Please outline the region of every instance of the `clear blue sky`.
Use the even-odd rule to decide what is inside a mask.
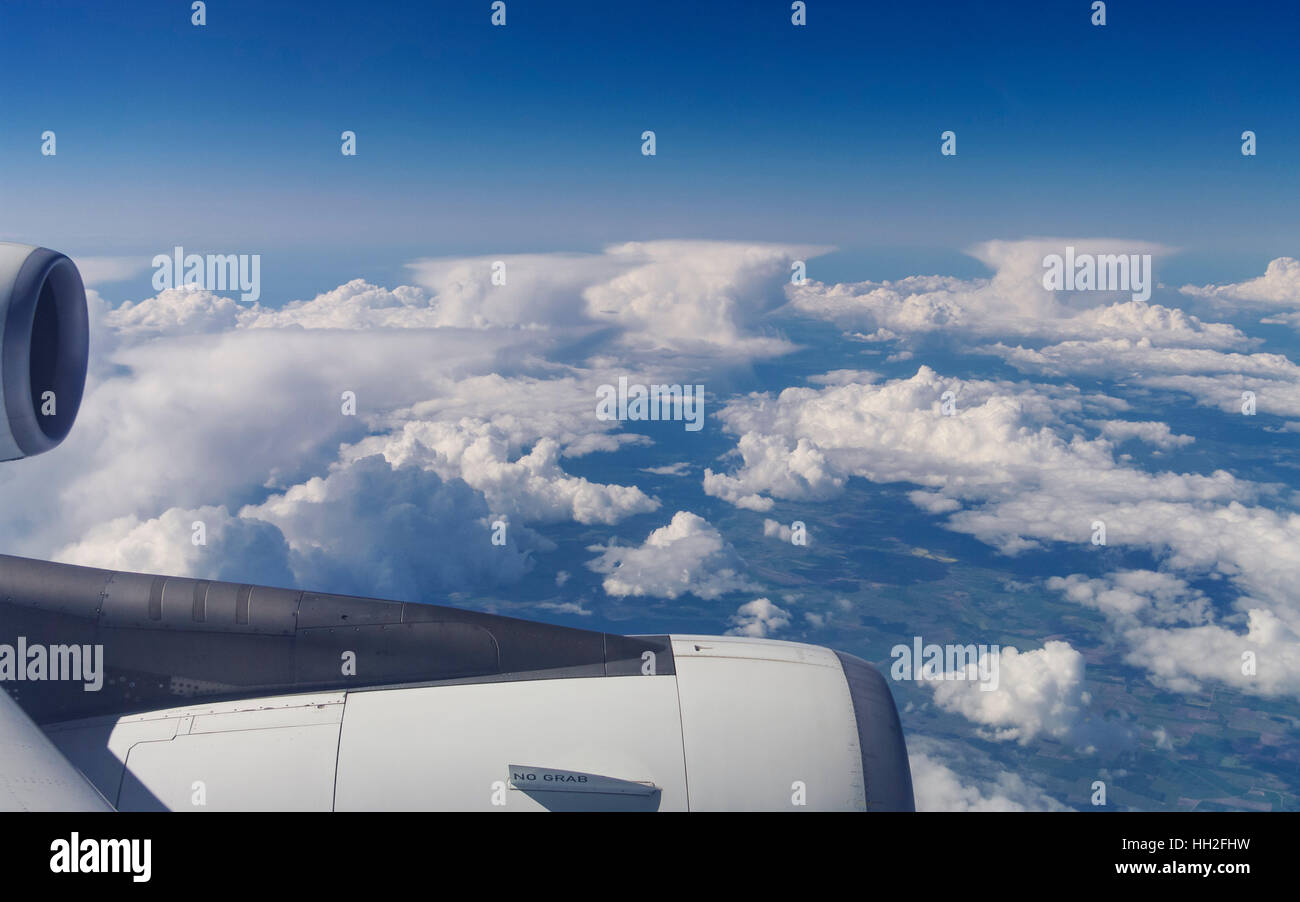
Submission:
[[[1045,234],[1144,238],[1182,247],[1191,261],[1227,261],[1223,277],[1257,275],[1270,257],[1296,253],[1300,237],[1300,16],[1292,3],[1110,2],[1107,27],[1089,25],[1090,1],[873,3],[809,0],[808,26],[792,27],[789,2],[508,2],[508,26],[492,28],[488,0],[394,3],[211,0],[206,28],[191,27],[188,0],[109,3],[3,0],[0,23],[0,237],[46,244],[80,254],[153,254],[181,244],[200,252],[280,253],[299,270],[375,272],[420,255],[590,249],[621,240],[666,237],[759,239],[832,244],[884,268],[855,276],[897,276],[979,240]],[[939,134],[957,131],[959,156],[939,155]],[[359,156],[341,156],[339,133],[357,131]],[[1242,130],[1258,132],[1259,156],[1240,155]],[[658,156],[640,156],[642,130],[657,131]],[[40,133],[57,132],[58,157],[40,156]]]

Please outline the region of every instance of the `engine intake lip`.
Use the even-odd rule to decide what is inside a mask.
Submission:
[[[89,323],[83,282],[75,265],[67,256],[45,248],[35,248],[23,263],[15,279],[3,325],[3,346],[0,350],[0,381],[3,385],[4,408],[15,445],[25,455],[35,455],[56,447],[68,435],[75,421],[83,395],[89,348]],[[54,415],[42,414],[47,391],[54,392]]]

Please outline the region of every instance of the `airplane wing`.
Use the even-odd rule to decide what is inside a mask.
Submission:
[[[0,688],[0,811],[110,811],[111,807],[94,787],[64,756],[4,690]]]

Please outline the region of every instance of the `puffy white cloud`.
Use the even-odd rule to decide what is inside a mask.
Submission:
[[[823,500],[831,497],[843,487],[844,477],[830,467],[825,455],[811,442],[802,438],[791,442],[779,437],[747,433],[741,437],[737,450],[743,459],[744,477],[735,477],[705,469],[703,483],[704,491],[749,510],[768,511],[774,502],[747,487],[758,484],[766,491],[787,499]]]
[[[1084,255],[1149,255],[1155,260],[1175,252],[1175,248],[1151,242],[1105,237],[1079,238],[1048,237],[1013,240],[992,240],[977,244],[966,252],[995,271],[992,282],[1002,295],[1015,301],[1018,308],[1031,312],[1036,312],[1048,307],[1047,300],[1053,297],[1090,305],[1086,300],[1090,294],[1106,294],[1111,292],[1087,292],[1049,291],[1044,288],[1045,259],[1050,255],[1064,255],[1068,248],[1074,248],[1075,260]]]
[[[309,301],[294,301],[277,310],[260,307],[244,308],[240,317],[240,325],[249,328],[272,328],[295,327],[310,329],[324,329],[431,328],[442,325],[462,325],[444,322],[439,311],[419,287],[399,286],[392,290],[372,285],[360,279],[354,279]]]
[[[1003,648],[997,655],[997,685],[976,679],[923,680],[920,684],[933,689],[936,704],[942,709],[960,714],[975,723],[988,728],[980,733],[995,740],[1016,740],[1024,745],[1041,734],[1063,741],[1075,739],[1091,696],[1083,689],[1085,666],[1083,656],[1066,642],[1049,641],[1040,649],[1022,653],[1013,647]]]
[[[233,298],[194,288],[176,288],[164,290],[154,297],[135,303],[129,301],[105,313],[103,322],[123,339],[135,339],[220,332],[232,329],[239,323],[241,312],[247,313],[249,308],[243,307]]]
[[[1104,612],[1118,640],[1126,646],[1125,662],[1147,671],[1156,683],[1176,691],[1199,692],[1208,679],[1259,695],[1295,694],[1300,686],[1300,636],[1294,609],[1275,610],[1250,598],[1238,600],[1226,623],[1220,623],[1208,598],[1184,580],[1169,573],[1137,570],[1120,571],[1091,579],[1079,574],[1049,579],[1048,586],[1070,600]]]
[[[708,521],[690,512],[679,510],[668,524],[652,531],[641,546],[597,545],[588,549],[602,553],[587,564],[590,569],[605,576],[602,587],[611,596],[654,596],[672,599],[687,592],[704,599],[713,599],[730,592],[758,589],[742,573],[743,563],[732,547]]]
[[[999,344],[983,349],[999,355],[1023,372],[1040,372],[1053,375],[1088,373],[1119,379],[1134,374],[1168,373],[1179,374],[1212,373],[1235,373],[1271,379],[1297,379],[1300,369],[1284,355],[1271,353],[1242,354],[1222,352],[1206,348],[1164,348],[1155,346],[1148,338],[1135,339],[1118,338],[1083,341],[1068,341],[1038,349],[1012,348]]]
[[[1034,239],[985,242],[967,252],[995,270],[992,278],[966,280],[940,276],[914,276],[895,281],[865,282],[830,285],[813,281],[786,289],[792,307],[803,314],[829,320],[846,329],[871,330],[870,334],[856,333],[865,341],[885,341],[904,336],[941,332],[961,338],[996,336],[1038,337],[1051,339],[1144,338],[1159,345],[1227,348],[1248,345],[1248,338],[1231,324],[1206,323],[1182,310],[1120,296],[1115,292],[1055,292],[1043,287],[1043,258],[1073,245],[1078,253],[1167,254],[1171,249],[1155,244],[1109,239]]]
[[[1130,623],[1149,622],[1168,624],[1204,624],[1213,618],[1209,602],[1202,593],[1191,588],[1185,580],[1168,573],[1145,570],[1117,571],[1105,579],[1089,579],[1079,574],[1048,579],[1048,587],[1064,593],[1070,600],[1101,611],[1114,620]]]
[[[1195,442],[1194,436],[1173,434],[1168,424],[1161,422],[1149,421],[1106,420],[1104,421],[1090,421],[1089,425],[1097,426],[1103,436],[1117,442],[1122,442],[1134,439],[1162,449],[1170,449],[1184,446]]]
[[[1213,348],[1157,347],[1146,337],[1134,340],[1123,338],[1063,342],[1035,349],[998,343],[979,350],[1000,356],[1021,372],[1061,376],[1083,374],[1130,382],[1148,388],[1190,394],[1199,404],[1238,413],[1244,390],[1256,393],[1257,411],[1287,416],[1300,416],[1300,368],[1285,355],[1274,353],[1227,353]]]
[[[508,444],[487,425],[418,423],[406,425],[395,443],[381,439],[363,441],[357,449],[382,448],[385,456],[397,461],[418,461],[430,470],[463,479],[487,497],[495,514],[514,514],[529,522],[552,522],[570,519],[585,524],[613,524],[629,515],[656,510],[660,503],[635,486],[594,483],[586,478],[569,476],[559,465],[560,445],[554,438],[541,438],[527,454],[509,460]],[[348,449],[346,455],[360,453],[355,449]]]
[[[404,286],[388,289],[355,279],[311,299],[294,301],[277,308],[238,302],[234,297],[190,286],[164,290],[155,296],[136,302],[126,302],[106,314],[105,323],[126,339],[227,331],[234,328],[259,329],[295,328],[316,330],[427,329],[464,324],[446,321],[438,307],[420,287]]]
[[[790,625],[790,614],[765,597],[761,597],[740,606],[730,620],[732,627],[727,630],[727,634],[757,638],[763,638]]]
[[[918,507],[932,514],[940,514],[953,512],[961,508],[961,502],[954,498],[948,497],[939,492],[919,491],[908,492],[908,499]]]
[[[432,601],[435,593],[513,582],[523,575],[531,564],[508,530],[505,546],[492,544],[488,509],[483,497],[461,481],[445,482],[436,474],[411,465],[394,467],[378,455],[335,465],[325,477],[316,477],[240,511],[241,517],[275,524],[290,544],[292,566],[299,584],[329,586],[333,591],[413,601]]]
[[[289,545],[277,527],[263,521],[233,516],[226,508],[209,506],[190,510],[171,508],[158,517],[143,521],[134,516],[123,517],[91,527],[80,541],[56,552],[52,559],[115,570],[167,574],[186,574],[193,577],[286,586],[295,581],[289,562]],[[196,534],[203,538],[202,544],[195,543]],[[201,533],[195,531],[196,523],[202,527]]]
[[[316,477],[232,515],[225,507],[173,508],[148,521],[129,515],[92,527],[81,540],[58,551],[54,559],[104,568],[281,585],[313,586],[336,592],[413,601],[432,601],[444,593],[511,582],[521,577],[532,564],[511,535],[503,547],[491,543],[487,507],[482,496],[460,481],[443,482],[437,475],[411,466],[393,467],[377,456],[334,466],[326,477]],[[195,524],[202,524],[205,542],[198,546],[193,542]]]
[[[757,319],[785,302],[781,287],[788,281],[791,262],[827,252],[824,247],[713,241],[665,241],[614,244],[599,254],[520,255],[450,260],[423,260],[411,265],[419,283],[431,292],[436,324],[481,328],[496,326],[551,328],[585,325],[614,326],[623,351],[679,351],[746,356],[782,354],[794,348],[788,341],[756,334]],[[505,285],[493,284],[492,277],[495,263],[504,264]]]
[[[110,311],[110,324],[122,333],[164,335],[220,331],[231,328],[379,329],[494,328],[543,330],[613,327],[621,351],[695,351],[739,356],[783,354],[794,347],[789,342],[756,333],[759,318],[785,303],[783,287],[788,280],[791,261],[817,256],[829,247],[712,241],[649,241],[613,245],[598,254],[538,254],[423,260],[408,265],[419,285],[387,289],[356,279],[309,300],[291,302],[280,308],[240,305],[232,298],[197,289],[177,289]],[[495,266],[504,266],[505,284],[493,284]]]
[[[1184,294],[1195,297],[1228,302],[1236,306],[1244,302],[1260,305],[1300,307],[1300,260],[1290,257],[1281,257],[1270,261],[1263,275],[1245,282],[1202,286],[1185,285],[1179,290]]]
[[[342,449],[343,460],[380,453],[393,464],[413,463],[440,474],[445,479],[462,479],[485,495],[494,514],[512,515],[530,522],[553,522],[570,519],[580,522],[612,524],[632,514],[656,510],[660,503],[635,486],[601,484],[565,473],[560,458],[598,451],[611,451],[640,438],[612,432],[612,423],[596,419],[590,379],[565,376],[543,380],[528,377],[506,378],[492,375],[462,379],[447,388],[447,395],[394,412],[384,420],[391,430]]]
[[[824,254],[830,248],[729,242],[655,241],[629,243],[608,248],[606,253],[631,264],[624,272],[608,281],[590,286],[584,293],[588,314],[595,320],[622,327],[626,344],[637,348],[703,350],[710,346],[727,353],[760,356],[784,353],[794,348],[789,342],[753,333],[760,316],[785,304],[783,288],[789,280],[791,261]]]
[[[1300,368],[1281,353],[1238,354],[1203,348],[1156,348],[1146,340],[1104,339],[1095,341],[1072,341],[1035,349],[998,344],[980,349],[1000,356],[1021,372],[1058,376],[1086,374],[1117,380],[1123,379],[1146,388],[1179,392],[1192,396],[1198,404],[1238,414],[1245,390],[1255,393],[1257,412],[1300,417]]]
[[[825,500],[839,493],[849,475],[880,482],[913,481],[962,498],[1016,491],[1027,480],[1042,484],[1058,478],[1084,479],[1092,472],[1117,471],[1109,443],[1064,438],[1041,422],[1055,420],[1078,403],[1067,391],[982,381],[947,379],[923,365],[913,377],[880,383],[837,383],[821,389],[788,388],[775,398],[766,395],[737,399],[718,414],[729,431],[739,434],[740,467],[732,474],[705,471],[704,491],[742,507],[764,511],[772,506],[772,498]],[[955,394],[956,416],[942,414],[942,395],[949,390]],[[1088,470],[1071,478],[1069,471]]]
[[[119,371],[90,388],[75,430],[58,453],[21,462],[35,473],[54,471],[46,479],[59,498],[64,515],[51,525],[74,528],[122,515],[152,516],[166,508],[217,504],[236,505],[261,487],[291,485],[336,460],[339,444],[365,435],[372,412],[409,405],[437,390],[449,369],[476,358],[478,367],[488,365],[501,342],[455,334],[387,333],[285,330],[239,330],[210,336],[177,337],[124,348],[113,357]],[[341,397],[346,390],[357,395],[358,416],[344,416]],[[48,491],[32,502],[49,503]],[[19,475],[17,466],[0,476]]]
[[[886,340],[942,332],[961,343],[983,338],[1012,338],[976,349],[999,356],[1021,371],[1058,377],[1083,374],[1193,395],[1197,403],[1236,413],[1245,390],[1255,392],[1259,412],[1300,417],[1300,370],[1284,354],[1243,352],[1258,343],[1230,324],[1206,322],[1183,310],[1132,299],[1115,300],[1112,292],[1051,292],[1041,286],[1043,256],[1072,243],[1080,253],[1168,253],[1169,248],[1108,240],[1035,239],[1017,242],[987,242],[969,252],[996,270],[993,278],[966,280],[935,276],[918,276],[891,282],[867,282],[829,286],[814,282],[788,288],[793,309],[832,321],[847,329],[876,330],[869,334],[855,333],[865,340]],[[1300,263],[1291,257],[1274,260],[1263,277],[1238,285],[1183,287],[1183,295],[1212,300],[1224,308],[1253,304],[1300,307]],[[1300,313],[1280,313],[1266,321],[1300,326]],[[744,496],[718,482],[716,492],[730,500]],[[746,506],[763,510],[761,499],[749,498]],[[1037,339],[1055,343],[1035,347]]]
[[[1145,626],[1125,630],[1123,635],[1131,648],[1125,660],[1148,671],[1156,682],[1175,691],[1200,692],[1205,681],[1225,684],[1251,694],[1271,696],[1300,694],[1300,632],[1295,625],[1294,612],[1260,605],[1238,605],[1247,609],[1244,632],[1218,624],[1173,629]]]
[[[1156,375],[1143,377],[1140,382],[1143,386],[1188,394],[1200,406],[1216,408],[1226,413],[1239,416],[1243,413],[1247,391],[1253,395],[1253,406],[1257,413],[1285,416],[1300,416],[1300,381],[1262,378],[1229,373],[1208,376],[1196,375]],[[1248,426],[1256,421],[1238,421],[1237,425]]]
[[[583,292],[593,285],[608,281],[626,270],[634,262],[624,257],[606,254],[522,254],[485,257],[421,260],[408,265],[415,278],[433,297],[437,324],[473,328],[500,326],[548,327],[588,323]],[[492,283],[495,264],[504,264],[505,285]]]

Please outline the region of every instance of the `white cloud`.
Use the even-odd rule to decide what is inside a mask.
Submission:
[[[1104,421],[1089,421],[1088,425],[1092,425],[1098,428],[1103,436],[1118,443],[1130,440],[1137,440],[1162,449],[1171,449],[1188,445],[1195,441],[1194,436],[1173,434],[1168,424],[1162,422],[1148,421],[1108,420]]]
[[[1300,307],[1300,260],[1290,257],[1281,257],[1270,261],[1263,275],[1245,282],[1202,286],[1185,285],[1180,290],[1183,294],[1195,297],[1228,302],[1235,306],[1243,302],[1273,306]]]
[[[583,606],[582,602],[544,602],[537,604],[537,608],[555,613],[582,616],[590,616],[594,613]]]
[[[646,468],[641,468],[641,472],[646,472],[654,475],[673,476],[679,476],[687,474],[692,466],[687,462],[678,462],[673,464]]]
[[[1058,811],[1069,810],[1065,806],[1048,796],[1042,789],[1028,782],[1019,774],[1003,770],[991,761],[979,761],[980,777],[972,779],[961,776],[952,768],[960,766],[970,770],[972,753],[968,747],[913,734],[908,737],[909,761],[917,811]]]
[[[233,298],[194,288],[166,289],[154,297],[135,303],[127,302],[105,313],[104,322],[122,339],[127,340],[158,337],[212,333],[233,329],[239,324],[242,311],[245,315],[249,312]]]
[[[1184,624],[1199,625],[1210,621],[1213,615],[1207,598],[1200,592],[1192,589],[1186,581],[1171,574],[1146,570],[1131,570],[1112,573],[1106,579],[1089,579],[1079,574],[1049,579],[1047,584],[1050,589],[1063,592],[1071,601],[1102,611],[1111,619],[1126,623],[1154,622],[1164,624]]]
[[[1259,601],[1239,600],[1223,625],[1206,597],[1182,579],[1167,573],[1138,570],[1114,572],[1093,580],[1079,574],[1049,579],[1048,587],[1063,594],[1066,599],[1104,612],[1116,636],[1126,647],[1125,662],[1147,671],[1156,683],[1176,691],[1198,693],[1208,679],[1259,695],[1296,694],[1300,685],[1300,632],[1296,628],[1296,611],[1288,608],[1272,609]],[[1246,667],[1246,654],[1252,656],[1254,667]]]
[[[105,315],[106,323],[124,337],[135,338],[219,332],[236,328],[255,329],[291,328],[317,330],[419,329],[459,325],[443,322],[437,308],[420,288],[409,286],[386,289],[356,278],[310,300],[291,302],[278,309],[257,304],[242,304],[232,296],[192,287],[168,289],[153,297],[137,302],[127,302]]]
[[[1084,341],[1068,341],[1038,349],[1012,348],[998,344],[982,350],[1000,355],[1022,372],[1040,372],[1053,375],[1088,373],[1119,379],[1134,374],[1170,373],[1179,374],[1206,373],[1236,373],[1271,379],[1296,379],[1300,369],[1284,355],[1269,353],[1244,354],[1223,352],[1206,348],[1160,348],[1144,337],[1136,340],[1119,338]]]
[[[365,329],[399,328],[403,329],[432,328],[443,325],[462,325],[445,322],[437,309],[423,291],[413,286],[400,286],[392,290],[372,285],[360,279],[354,279],[309,301],[294,301],[277,310],[258,306],[243,308],[239,323],[246,328]]]
[[[829,248],[810,246],[688,241],[632,242],[607,248],[606,253],[632,265],[611,280],[590,286],[584,293],[588,314],[595,320],[624,328],[624,343],[633,348],[701,350],[711,347],[732,354],[767,357],[794,349],[788,341],[757,335],[754,330],[760,316],[785,304],[783,286],[788,282],[792,261],[824,254]]]
[[[727,635],[745,636],[755,638],[764,638],[790,625],[789,612],[772,603],[768,598],[762,597],[741,605],[730,619],[732,627],[727,630]]]
[[[814,281],[786,289],[793,308],[806,315],[829,320],[846,329],[871,330],[870,334],[856,333],[861,340],[876,341],[940,332],[964,338],[987,336],[1016,336],[1054,339],[1145,338],[1159,345],[1227,348],[1248,345],[1248,338],[1230,324],[1206,323],[1184,311],[1109,292],[1052,292],[1043,287],[1043,258],[1073,245],[1079,253],[1168,254],[1171,249],[1154,244],[1113,239],[1062,239],[985,242],[967,252],[995,270],[992,278],[966,280],[940,276],[914,276],[899,280],[829,285]]]
[[[601,484],[565,473],[560,459],[598,451],[612,451],[638,438],[613,432],[611,423],[595,419],[591,379],[568,376],[542,380],[528,377],[506,378],[490,375],[464,379],[446,387],[447,395],[391,413],[385,420],[391,431],[366,438],[341,450],[343,460],[380,453],[393,464],[413,463],[440,474],[445,479],[462,479],[485,495],[494,514],[512,515],[529,522],[554,522],[571,519],[581,523],[613,524],[632,514],[657,510],[660,503],[635,486]]]
[[[678,511],[667,525],[652,531],[641,546],[592,546],[589,550],[602,552],[587,567],[604,575],[603,588],[611,596],[655,596],[673,599],[687,592],[704,599],[713,599],[730,592],[755,590],[759,588],[742,575],[743,563],[732,547],[707,520],[687,511]]]
[[[1066,440],[1045,425],[1079,404],[1067,391],[973,380],[946,379],[923,365],[914,377],[879,383],[843,383],[821,389],[788,388],[775,398],[765,395],[734,400],[718,414],[728,430],[741,435],[736,448],[742,464],[733,474],[705,470],[704,491],[742,507],[759,510],[770,509],[772,498],[825,500],[838,494],[850,475],[878,482],[911,481],[959,496],[978,496],[1013,490],[1028,477],[1040,483],[1070,469],[1116,470],[1109,443]],[[941,395],[950,390],[956,394],[957,416],[941,414]]]
[[[263,521],[232,516],[225,507],[206,507],[189,510],[173,508],[146,522],[130,515],[91,527],[80,541],[55,552],[52,559],[108,569],[163,574],[188,574],[194,577],[287,586],[293,583],[288,544],[276,527]],[[195,523],[201,524],[204,544],[195,544]]]
[[[1244,390],[1257,394],[1257,411],[1287,416],[1300,416],[1300,368],[1284,355],[1275,353],[1227,353],[1212,348],[1156,347],[1147,337],[1135,340],[1119,338],[1064,342],[1036,349],[999,343],[979,349],[1001,357],[1021,372],[1060,376],[1084,374],[1130,382],[1143,387],[1189,394],[1201,405],[1216,407],[1230,413],[1239,412]]]
[[[129,515],[92,527],[81,540],[59,550],[54,559],[104,568],[291,586],[314,586],[335,592],[412,601],[433,601],[432,595],[511,582],[523,576],[531,564],[512,535],[504,547],[491,544],[486,503],[463,482],[444,483],[437,475],[411,467],[392,468],[380,456],[334,466],[326,477],[316,477],[233,515],[224,507],[172,508],[147,521]],[[202,523],[206,542],[199,546],[192,541],[195,523]]]
[[[1183,375],[1148,376],[1141,379],[1141,384],[1150,388],[1186,393],[1200,406],[1215,408],[1239,418],[1242,414],[1247,390],[1254,395],[1253,404],[1257,413],[1281,416],[1300,416],[1300,380],[1266,379],[1236,374],[1220,374],[1211,376]],[[1258,421],[1236,419],[1234,424],[1249,429]]]
[[[613,244],[600,254],[548,254],[419,261],[411,266],[419,283],[431,292],[435,324],[479,328],[502,326],[538,328],[612,326],[617,330],[616,343],[625,351],[679,351],[738,356],[767,356],[785,353],[794,348],[788,341],[756,334],[758,318],[785,303],[781,288],[788,280],[791,262],[827,252],[824,247],[713,241],[668,241]],[[506,285],[492,284],[493,265],[499,261],[505,265]]]
[[[920,685],[933,689],[936,703],[942,709],[962,715],[973,722],[989,729],[981,731],[981,735],[998,740],[1015,740],[1024,745],[1041,734],[1060,741],[1080,740],[1079,732],[1090,697],[1083,689],[1085,666],[1083,656],[1066,642],[1049,641],[1040,649],[1020,653],[1015,647],[1002,648],[998,658],[998,681],[995,689],[988,690],[989,683],[973,679],[922,680]]]
[[[240,517],[275,524],[289,542],[293,569],[299,585],[329,586],[333,591],[412,601],[431,601],[434,593],[508,583],[519,579],[531,566],[515,535],[508,531],[505,546],[492,544],[488,508],[482,496],[462,482],[444,482],[437,474],[410,465],[394,467],[378,455],[335,465],[325,477],[316,477],[240,511]]]
[[[496,326],[526,326],[539,327],[580,325],[588,321],[582,294],[589,286],[610,280],[628,268],[630,260],[606,254],[520,254],[491,257],[424,259],[408,265],[416,280],[432,297],[437,325],[477,328]],[[505,285],[493,284],[493,266],[499,262],[504,264]]]

